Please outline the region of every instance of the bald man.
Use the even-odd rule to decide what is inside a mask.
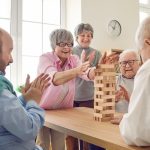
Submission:
[[[42,126],[44,122],[44,111],[37,105],[40,101],[43,91],[49,84],[48,83],[49,79],[47,75],[42,74],[38,77],[30,84],[29,79],[29,75],[28,77],[25,86],[22,90],[23,94],[19,97],[17,97],[12,84],[6,77],[5,79],[5,70],[8,65],[13,62],[12,55],[11,55],[13,48],[13,41],[10,35],[4,30],[0,28],[0,121],[0,150],[41,150],[41,148],[35,145],[35,139],[37,135],[39,130]]]

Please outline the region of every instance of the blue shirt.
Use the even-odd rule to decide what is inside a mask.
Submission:
[[[6,90],[4,87],[4,89],[0,91],[0,150],[41,150],[41,148],[35,145],[35,139],[40,129],[44,123],[44,111],[37,105],[35,101],[30,101],[26,102],[22,96],[21,95],[18,99],[17,96],[6,88]],[[2,75],[1,71],[0,75]]]

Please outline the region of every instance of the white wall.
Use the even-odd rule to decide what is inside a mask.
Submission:
[[[139,5],[138,0],[68,0],[67,3],[67,12],[70,16],[67,16],[67,28],[72,31],[78,23],[82,22],[86,23],[90,23],[93,27],[95,32],[94,34],[94,38],[92,44],[93,47],[98,49],[101,50],[105,50],[113,48],[117,48],[124,49],[133,48],[134,46],[134,40],[135,32],[139,22]],[[122,27],[122,32],[120,36],[116,38],[113,38],[109,36],[107,32],[107,28],[108,22],[113,19],[115,19],[119,21]]]
[[[73,32],[76,25],[82,22],[81,9],[81,0],[66,0],[66,28]]]

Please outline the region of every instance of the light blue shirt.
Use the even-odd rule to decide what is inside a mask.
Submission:
[[[21,96],[18,98],[8,90],[6,89],[5,89],[0,92],[0,150],[42,150],[41,148],[35,145],[35,139],[40,129],[44,123],[44,111],[33,101],[32,100],[26,103],[23,97]]]

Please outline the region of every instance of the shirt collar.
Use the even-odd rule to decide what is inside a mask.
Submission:
[[[5,73],[1,71],[0,71],[0,75],[3,75],[4,77]]]
[[[55,63],[60,65],[62,62],[58,56],[54,53],[53,54],[55,58]],[[71,61],[72,54],[67,60],[65,64],[67,65],[71,65],[72,64]]]

